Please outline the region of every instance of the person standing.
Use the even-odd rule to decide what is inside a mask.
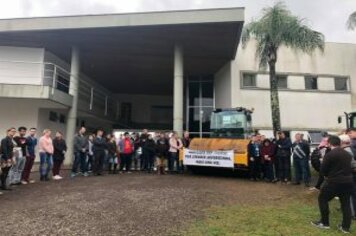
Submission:
[[[156,144],[157,163],[158,167],[158,173],[162,175],[165,174],[166,174],[165,169],[166,161],[168,157],[169,145],[169,144],[166,138],[165,137],[164,133],[162,133],[161,132],[160,137]]]
[[[250,177],[251,180],[256,181],[261,178],[261,167],[260,144],[258,141],[258,137],[255,135],[253,135],[249,144],[248,145],[247,149],[248,153]]]
[[[310,147],[308,143],[303,141],[302,137],[300,133],[296,133],[298,134],[295,134],[295,141],[292,145],[293,154],[293,158],[295,173],[295,182],[292,184],[299,185],[300,185],[301,181],[304,181],[305,186],[309,188],[309,182],[310,182],[308,169],[310,152]]]
[[[127,132],[124,133],[124,138],[119,142],[120,158],[121,158],[120,167],[120,171],[123,171],[124,166],[127,173],[131,173],[131,169],[132,157],[134,150],[134,144],[130,137],[129,133]]]
[[[261,159],[263,159],[264,171],[264,176],[266,181],[271,182],[275,179],[274,173],[273,170],[273,165],[275,153],[275,147],[273,143],[268,139],[264,139],[263,143],[262,144],[260,154],[261,152]]]
[[[134,167],[135,170],[139,170],[138,167],[139,162],[141,159],[142,151],[142,147],[140,146],[141,142],[140,141],[140,137],[138,133],[137,132],[134,136],[134,155],[133,159]]]
[[[147,172],[150,173],[153,171],[154,167],[154,163],[156,152],[156,144],[154,140],[152,135],[150,134],[149,133],[148,138],[145,144],[145,149],[147,152]]]
[[[117,155],[118,149],[116,143],[115,136],[114,136],[110,134],[110,138],[108,142],[107,141],[108,155],[108,173],[111,174],[116,174],[117,166],[118,162],[118,158]]]
[[[147,150],[145,148],[145,144],[148,138],[148,130],[146,129],[144,129],[140,137],[140,147],[142,148],[142,152],[141,156],[140,165],[141,171],[147,170],[148,166],[148,157]]]
[[[86,162],[88,147],[88,142],[85,136],[86,129],[85,127],[81,127],[76,135],[75,134],[74,141],[74,160],[72,168],[71,175],[72,178],[76,176],[78,167],[80,166],[80,170],[82,175],[86,177],[88,175],[86,167]]]
[[[23,168],[24,170],[26,160],[27,152],[27,137],[26,139],[27,128],[25,127],[19,127],[18,130],[19,135],[14,137],[15,144],[17,151],[15,154],[15,163],[10,170],[9,175],[10,184],[15,185],[24,184],[28,184],[25,181],[21,182],[22,178]]]
[[[67,150],[67,146],[65,141],[63,138],[63,134],[59,131],[57,131],[55,137],[55,138],[53,141],[54,152],[53,155],[53,170],[52,168],[53,175],[53,179],[56,180],[60,180],[64,178],[61,176],[60,175],[60,169],[63,162],[65,158],[65,154]]]
[[[351,222],[351,213],[350,198],[353,188],[353,181],[351,163],[352,158],[349,153],[340,147],[341,141],[339,137],[335,136],[329,136],[328,141],[331,151],[326,154],[321,165],[320,173],[324,176],[325,182],[321,188],[318,199],[321,218],[319,221],[313,221],[312,224],[317,227],[323,229],[330,229],[329,218],[329,201],[335,197],[339,197],[343,217],[342,224],[337,226],[339,230],[344,233],[349,233]]]
[[[93,170],[94,175],[100,176],[101,175],[102,175],[103,164],[105,156],[105,151],[107,148],[107,144],[105,139],[103,136],[103,130],[99,128],[97,131],[96,136],[94,139],[93,144],[94,161]]]
[[[182,142],[178,137],[178,136],[177,132],[173,132],[171,137],[169,141],[170,148],[169,151],[168,167],[170,172],[172,173],[174,170],[174,163],[176,163],[176,169],[178,173],[179,171],[179,158],[178,153],[180,148],[181,149],[183,147]]]
[[[39,168],[40,172],[40,180],[43,181],[49,181],[49,179],[48,175],[50,171],[53,164],[53,161],[52,156],[54,151],[53,144],[51,137],[51,130],[49,129],[45,129],[42,136],[39,141],[39,146],[40,164]]]
[[[86,170],[90,173],[92,172],[92,168],[94,163],[94,158],[93,147],[94,135],[89,135],[88,140],[88,151],[87,160],[86,165],[87,163]]]
[[[276,146],[277,150],[276,157],[277,157],[279,172],[278,170],[279,176],[276,178],[285,183],[288,183],[290,180],[291,160],[291,148],[292,144],[290,138],[286,137],[285,133],[280,131],[280,132],[276,133],[278,134],[278,139],[276,143],[277,147]]]
[[[2,190],[10,190],[12,189],[7,186],[7,179],[9,171],[13,163],[13,155],[14,143],[13,138],[16,133],[16,129],[14,128],[9,128],[7,131],[7,136],[3,139],[1,141],[1,170],[2,170],[0,175],[1,187]]]
[[[35,183],[35,181],[30,179],[30,174],[36,157],[35,153],[35,149],[37,145],[38,141],[36,137],[36,132],[37,132],[36,128],[31,128],[29,132],[29,135],[26,140],[27,146],[27,152],[25,165],[24,169],[22,173],[22,184],[29,183]]]

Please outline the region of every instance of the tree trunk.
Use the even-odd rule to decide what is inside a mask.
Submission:
[[[276,61],[275,62],[274,60],[269,62],[269,66],[270,72],[269,70],[270,80],[270,95],[271,105],[272,123],[273,127],[274,135],[276,135],[276,132],[281,130],[280,113],[279,103],[278,88],[278,81],[276,75],[276,71],[275,67]]]

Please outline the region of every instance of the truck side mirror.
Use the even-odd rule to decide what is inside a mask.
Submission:
[[[252,119],[252,118],[251,114],[248,114],[246,115],[246,119],[249,123]]]
[[[342,122],[342,117],[340,116],[338,116],[338,124],[341,124]]]

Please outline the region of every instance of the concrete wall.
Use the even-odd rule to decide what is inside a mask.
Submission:
[[[223,66],[214,76],[214,83],[215,103],[215,107],[220,108],[230,108],[232,104],[232,95],[231,78],[232,74],[231,67],[232,62],[229,62]]]
[[[356,110],[356,45],[350,44],[326,43],[324,53],[317,51],[311,55],[304,54],[300,52],[296,52],[283,47],[278,51],[277,73],[288,75],[288,90],[280,90],[280,104],[282,128],[300,130],[319,129],[336,130],[345,127],[345,124],[337,125],[337,117],[345,111],[349,111]],[[240,106],[251,107],[255,108],[253,119],[254,126],[258,128],[271,129],[271,116],[269,90],[269,80],[268,71],[261,70],[255,57],[255,44],[252,40],[245,49],[239,48],[235,61],[232,64],[232,95],[231,99],[232,107]],[[243,72],[252,72],[257,74],[256,79],[256,88],[243,88],[241,82]],[[306,75],[318,75],[318,91],[309,91],[305,90],[304,79]],[[335,91],[334,78],[338,76],[349,77],[349,91]]]
[[[0,83],[7,84],[33,84],[38,85],[42,83],[42,76],[43,70],[42,65],[44,54],[44,49],[42,48],[11,47],[0,46]]]
[[[164,116],[161,120],[157,120],[151,121],[151,110],[152,106],[173,106],[173,96],[158,96],[150,95],[128,94],[115,94],[115,98],[121,103],[131,103],[132,109],[132,121],[138,123],[166,123],[167,120]]]

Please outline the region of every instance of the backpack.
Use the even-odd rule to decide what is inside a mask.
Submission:
[[[320,158],[321,160],[322,156],[319,148],[315,148],[311,154],[311,164],[314,169],[318,172],[320,171],[321,165]]]

